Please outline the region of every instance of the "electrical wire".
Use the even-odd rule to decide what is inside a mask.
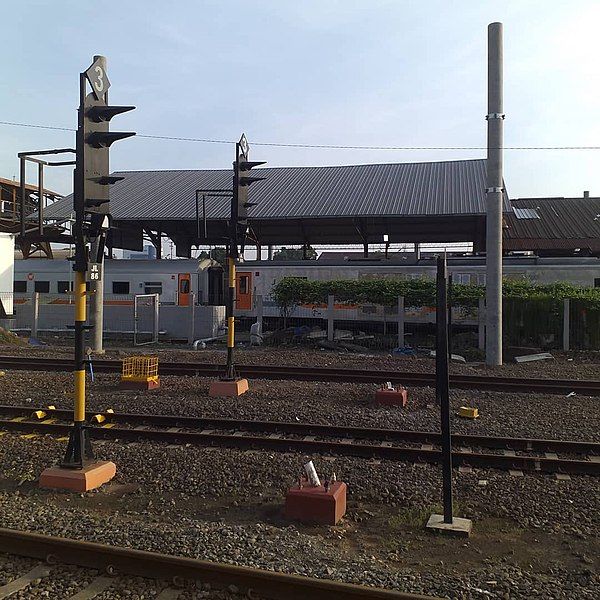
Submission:
[[[302,148],[344,150],[367,150],[390,151],[433,151],[437,150],[446,151],[481,150],[487,150],[488,146],[400,146],[366,145],[318,144],[273,142],[258,142],[253,141],[252,146],[265,146],[289,148]],[[142,134],[137,133],[135,137],[150,139],[218,144],[236,144],[234,140],[199,138]],[[600,146],[568,145],[560,146],[504,146],[502,150],[600,150]],[[0,121],[0,125],[62,131],[76,132],[73,128],[4,121]]]

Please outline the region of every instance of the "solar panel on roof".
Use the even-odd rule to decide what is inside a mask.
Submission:
[[[540,219],[540,216],[536,209],[530,208],[520,208],[514,207],[513,209],[517,219]]]

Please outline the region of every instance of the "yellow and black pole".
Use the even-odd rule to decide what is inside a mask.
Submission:
[[[75,273],[74,292],[75,308],[74,331],[74,417],[66,452],[61,466],[69,468],[82,469],[86,461],[93,459],[91,444],[85,422],[85,355],[84,350],[86,323],[86,276],[88,257],[86,239],[84,234],[85,218],[83,149],[85,141],[84,122],[85,118],[86,76],[84,72],[80,76],[80,106],[78,114],[78,126],[76,138],[76,147],[77,159],[74,174],[74,204],[75,220],[72,231],[75,243],[75,252],[73,269]]]
[[[74,402],[74,421],[76,424],[85,422],[85,367],[83,345],[84,334],[86,318],[86,286],[85,273],[77,271],[75,275],[75,339],[76,337],[75,350],[74,387],[75,404]]]
[[[226,373],[224,379],[230,381],[235,379],[236,375],[233,359],[233,355],[235,343],[235,323],[234,312],[235,290],[236,272],[234,251],[232,251],[233,241],[229,243],[228,262],[228,291],[226,311],[227,313],[227,358]]]
[[[86,326],[86,284],[85,271],[76,270],[74,287],[75,305],[75,316],[74,329],[75,333],[74,350],[74,416],[73,427],[70,434],[66,453],[62,463],[63,467],[83,469],[86,462],[93,459],[91,443],[85,422],[85,405],[86,391],[84,345],[84,337]]]

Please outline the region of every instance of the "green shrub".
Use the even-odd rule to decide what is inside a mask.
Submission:
[[[328,295],[333,295],[337,303],[356,304],[372,303],[387,306],[396,305],[398,296],[404,296],[406,306],[435,306],[436,289],[434,281],[424,279],[404,280],[387,278],[375,279],[315,281],[291,277],[287,277],[280,280],[272,289],[272,297],[284,314],[288,314],[298,304],[326,304]],[[558,283],[538,285],[525,281],[505,280],[503,287],[503,295],[505,299],[553,300],[559,305],[565,298],[578,299],[587,308],[600,310],[600,288],[585,288],[566,283]],[[485,287],[481,285],[452,284],[452,304],[456,306],[476,306],[479,298],[485,297]]]

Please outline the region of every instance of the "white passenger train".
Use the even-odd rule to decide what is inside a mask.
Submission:
[[[238,265],[236,287],[236,314],[240,316],[255,316],[256,295],[262,296],[265,316],[275,316],[280,313],[271,298],[271,291],[275,283],[287,276],[318,280],[376,278],[382,277],[425,278],[433,279],[435,275],[435,258],[414,259],[414,255],[406,252],[406,257],[396,255],[395,260],[375,259],[362,259],[335,261],[246,261]],[[193,293],[198,304],[224,304],[223,267],[211,259],[135,260],[112,259],[105,262],[104,292],[107,303],[131,302],[134,294],[160,293],[161,303],[189,305]],[[600,257],[541,258],[533,256],[505,257],[503,264],[505,278],[526,279],[535,283],[549,283],[563,281],[587,287],[600,287]],[[65,260],[29,259],[15,261],[15,297],[31,294],[36,291],[54,296],[56,301],[67,298],[73,282],[72,262]],[[449,256],[448,269],[456,283],[485,283],[485,257]]]
[[[223,296],[223,269],[219,263],[210,259],[146,260],[130,260],[113,259],[105,261],[104,284],[105,303],[122,304],[132,303],[134,295],[159,293],[161,303],[185,306],[189,305],[193,294],[197,304],[223,305],[224,301]],[[74,274],[72,268],[74,264],[70,260],[27,259],[15,261],[14,290],[16,299],[37,292],[49,295],[55,302],[68,301],[69,294],[73,287]]]

